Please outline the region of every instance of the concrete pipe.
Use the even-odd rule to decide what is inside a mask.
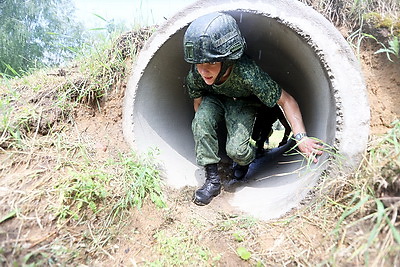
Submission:
[[[369,129],[369,109],[365,85],[356,59],[350,47],[333,25],[313,9],[293,0],[248,1],[232,0],[213,1],[206,0],[197,2],[178,13],[158,29],[149,40],[139,55],[132,75],[129,80],[124,102],[123,115],[123,129],[126,140],[135,150],[146,151],[152,147],[157,147],[167,183],[172,187],[198,186],[203,183],[204,174],[195,163],[194,144],[191,129],[191,122],[194,115],[192,102],[188,97],[184,87],[184,80],[190,67],[183,59],[183,35],[188,25],[198,17],[211,12],[220,11],[229,13],[236,19],[247,43],[247,53],[286,90],[296,98],[300,106],[308,134],[318,138],[335,147],[345,159],[344,164],[350,170],[358,164],[366,147]],[[245,183],[237,185],[232,194],[223,194],[218,197],[234,208],[262,219],[277,218],[299,204],[316,184],[322,172],[328,168],[327,160],[328,152],[323,155],[317,165],[307,168],[299,155],[288,156],[284,152],[288,146],[275,150],[252,164]]]

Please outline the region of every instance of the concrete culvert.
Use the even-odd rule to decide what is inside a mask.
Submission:
[[[159,159],[163,163],[165,179],[169,185],[178,188],[185,186],[200,186],[203,182],[203,173],[195,161],[194,144],[191,128],[191,122],[194,116],[193,105],[184,88],[184,80],[190,67],[184,60],[182,42],[184,33],[187,27],[194,19],[208,13],[219,11],[231,14],[236,20],[247,42],[246,52],[287,91],[296,98],[300,106],[308,134],[318,138],[335,147],[344,158],[344,167],[349,170],[357,166],[366,147],[369,129],[369,110],[365,85],[356,59],[350,47],[333,25],[313,9],[299,2],[290,0],[252,1],[199,1],[178,13],[158,29],[156,33],[150,38],[139,56],[128,85],[124,101],[123,124],[125,138],[133,148],[143,152],[155,146],[160,149]],[[277,218],[298,205],[316,184],[322,172],[329,167],[327,163],[328,153],[324,154],[312,169],[305,168],[301,156],[288,156],[283,153],[288,146],[273,151],[253,164],[247,176],[246,182],[237,186],[232,194],[224,193],[218,197],[233,207],[256,217],[264,219]]]

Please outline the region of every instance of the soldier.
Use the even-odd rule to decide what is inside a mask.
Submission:
[[[255,158],[255,149],[249,141],[252,134],[256,113],[261,103],[271,107],[277,104],[281,107],[290,124],[300,151],[317,162],[316,155],[322,155],[321,145],[313,139],[307,137],[299,107],[295,99],[284,90],[250,58],[244,54],[245,42],[234,18],[228,14],[217,12],[205,15],[193,21],[186,30],[183,41],[185,61],[192,65],[186,79],[186,85],[189,95],[194,101],[195,116],[192,122],[192,127],[195,143],[196,160],[199,166],[205,166],[206,178],[204,185],[195,191],[193,202],[198,205],[206,205],[221,192],[221,182],[217,165],[220,161],[217,131],[217,125],[221,122],[225,122],[227,133],[226,150],[227,154],[234,162],[233,174],[236,179],[244,179],[250,164]]]

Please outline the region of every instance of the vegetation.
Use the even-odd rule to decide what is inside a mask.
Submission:
[[[44,209],[42,215],[47,214],[57,222],[56,230],[42,240],[51,239],[55,235],[62,235],[67,225],[79,226],[90,222],[94,228],[82,236],[81,243],[88,247],[86,252],[91,253],[106,246],[110,239],[116,236],[126,222],[125,218],[130,209],[142,207],[146,198],[160,208],[165,206],[160,175],[153,156],[154,152],[142,156],[138,156],[128,151],[116,151],[111,159],[99,161],[93,157],[94,152],[92,144],[75,128],[73,112],[80,109],[101,109],[101,100],[110,95],[121,93],[117,87],[125,77],[127,64],[135,55],[145,39],[151,34],[152,29],[141,29],[114,38],[109,34],[103,40],[103,45],[81,51],[87,58],[79,57],[72,67],[56,69],[40,69],[30,75],[12,79],[3,77],[1,81],[0,122],[1,176],[8,178],[15,171],[19,178],[15,181],[8,181],[12,184],[22,179],[32,182],[34,190],[28,195],[7,195],[2,201],[0,222],[5,223],[14,218],[22,221],[33,212],[39,212],[29,203],[40,203]],[[73,248],[66,246],[60,240],[61,244],[32,251],[16,262],[23,264],[52,265],[61,260],[68,262],[83,256]],[[26,175],[13,168],[14,163],[24,166],[32,165],[37,167],[44,162],[48,165],[41,170]],[[18,254],[19,247],[1,247],[0,263],[13,263],[5,260],[6,255]],[[9,210],[8,201],[12,201],[14,209]]]
[[[383,48],[382,48],[375,52],[378,53],[386,53],[388,60],[390,60],[392,63],[393,61],[391,57],[391,56],[395,56],[398,59],[400,59],[400,40],[398,36],[393,36],[388,42],[389,46],[387,48],[384,44],[380,43],[381,44]]]
[[[393,122],[393,127],[386,135],[371,141],[367,154],[358,171],[353,174],[337,194],[333,196],[329,196],[326,200],[330,202],[341,214],[332,233],[334,234],[336,243],[331,252],[331,256],[328,262],[333,265],[349,264],[355,261],[367,266],[377,266],[390,265],[394,266],[399,262],[400,242],[399,213],[400,173],[400,121]],[[334,191],[332,187],[337,187],[337,182],[332,180],[332,184],[328,185],[328,191]],[[347,242],[351,246],[344,246]]]
[[[81,24],[76,21],[74,14],[74,8],[70,0],[33,0],[29,1],[11,0],[4,0],[0,2],[0,72],[6,75],[17,76],[32,69],[36,69],[45,66],[53,66],[64,62],[74,56],[74,50],[82,45],[83,40],[82,35],[83,28]]]
[[[345,27],[349,33],[348,40],[356,49],[358,54],[362,40],[371,39],[377,42],[381,47],[376,53],[386,53],[390,61],[392,61],[391,55],[399,58],[400,34],[400,15],[399,17],[400,3],[398,0],[356,0],[352,1],[348,0],[331,1],[325,0],[299,0],[302,2],[312,6],[338,27]]]
[[[117,35],[111,22],[105,21],[109,26],[101,30],[107,32],[100,41],[86,41],[79,50],[74,50],[76,61],[63,67],[32,70],[36,66],[33,62],[45,63],[47,53],[58,53],[53,42],[59,47],[75,46],[56,34],[44,35],[47,31],[58,32],[51,28],[38,29],[47,39],[29,48],[49,52],[38,53],[31,58],[23,56],[4,63],[0,91],[0,265],[13,266],[95,265],[108,264],[115,265],[126,259],[122,264],[150,266],[179,266],[183,265],[220,266],[244,265],[253,266],[289,265],[310,266],[316,265],[339,266],[355,265],[376,266],[399,266],[400,244],[399,205],[400,183],[400,121],[395,121],[387,135],[372,137],[359,169],[346,177],[338,170],[333,170],[322,179],[311,200],[304,205],[279,219],[266,222],[233,213],[201,209],[190,206],[191,188],[176,191],[163,186],[160,169],[154,158],[155,150],[145,155],[138,155],[123,147],[114,147],[121,137],[117,131],[120,119],[118,109],[132,62],[153,29],[144,28]],[[362,49],[361,40],[373,40],[380,48],[376,53],[386,53],[389,60],[398,63],[398,1],[308,1],[301,1],[312,5],[338,26],[346,26],[349,32],[348,37],[356,49]],[[6,12],[37,12],[26,17],[54,12],[55,1],[22,1],[2,0],[0,22]],[[6,40],[2,35],[14,28],[5,23],[0,25],[0,40]],[[103,139],[91,134],[99,132],[106,128]],[[9,40],[11,49],[19,41],[28,39]],[[384,39],[377,30],[385,29],[388,34]],[[71,10],[65,7],[58,16],[62,17]],[[16,10],[17,5],[32,5],[25,8]],[[7,52],[1,51],[7,60],[12,58]],[[67,5],[68,1],[57,1],[57,5]],[[117,106],[112,114],[109,104]],[[26,71],[23,66],[29,66],[30,76]],[[9,4],[9,9],[3,9],[5,3]],[[31,38],[23,34],[17,38]],[[83,125],[79,120],[87,120]]]

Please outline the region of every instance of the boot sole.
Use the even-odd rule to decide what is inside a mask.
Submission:
[[[193,195],[193,203],[199,206],[204,206],[209,204],[210,203],[211,203],[212,200],[221,193],[221,190],[219,190],[218,193],[212,195],[209,202],[206,203],[200,201],[196,199],[196,194]]]

